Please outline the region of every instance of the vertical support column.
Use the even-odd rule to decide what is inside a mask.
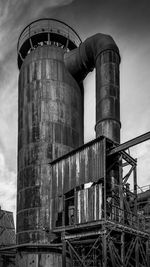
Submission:
[[[106,222],[107,216],[107,211],[106,202],[107,204],[106,199],[106,195],[107,197],[106,192],[107,188],[106,187],[107,183],[106,182],[106,138],[103,139],[104,145],[104,176],[103,191],[103,208],[104,212],[103,216],[104,215],[103,217],[105,222]]]
[[[65,227],[65,195],[63,195],[63,204],[62,217],[62,226]]]
[[[119,70],[120,58],[118,54],[112,50],[107,50],[98,55],[96,62],[96,124],[95,128],[96,132],[96,137],[103,135],[116,142],[120,144],[120,130],[121,126],[120,119],[120,87]]]
[[[134,211],[135,215],[137,216],[137,171],[136,166],[135,164],[133,171],[133,177],[134,189],[135,199],[134,204],[135,202]]]
[[[104,145],[104,183],[103,187],[104,185],[103,192],[103,198],[104,208],[103,206],[104,212],[104,221],[102,229],[104,232],[104,234],[102,236],[102,261],[103,267],[107,267],[107,246],[106,229],[106,221],[107,217],[106,216],[107,212],[106,201],[106,138],[103,139]]]
[[[138,236],[136,237],[137,241],[136,239],[135,252],[136,266],[137,267],[139,267],[139,237]]]
[[[62,248],[62,267],[66,267],[66,246],[65,233],[65,229],[61,234]],[[65,195],[63,195],[63,205],[62,220],[62,226],[65,227]]]
[[[102,255],[103,259],[102,260],[102,265],[103,263],[102,267],[107,267],[107,240],[105,230],[105,226],[103,227],[104,233],[102,237]]]
[[[124,231],[122,231],[121,236],[121,255],[122,265],[121,266],[123,267],[125,262],[125,242],[124,238],[125,240],[125,235]]]
[[[122,164],[122,156],[120,156],[119,161],[119,193],[120,205],[119,222],[125,223],[124,222],[124,209],[123,194],[123,183],[122,179],[123,175]]]
[[[75,206],[74,211],[74,223],[76,226],[77,220],[77,195],[76,188],[74,188],[74,208]]]
[[[122,156],[120,156],[119,161],[119,189],[120,205],[120,211],[119,215],[120,217],[119,222],[124,224],[124,210],[123,195],[123,186],[122,179],[123,175],[122,162]],[[122,267],[124,266],[125,258],[125,235],[124,231],[122,231],[121,236],[121,255]]]
[[[30,42],[31,48],[33,51],[33,44],[31,38],[29,40]]]
[[[62,243],[62,267],[66,267],[66,243],[65,236],[65,232],[63,231],[61,235]]]
[[[146,243],[146,253],[147,263],[149,267],[150,265],[150,259],[149,246],[149,240],[147,240]]]

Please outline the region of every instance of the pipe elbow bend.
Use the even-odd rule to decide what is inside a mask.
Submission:
[[[85,60],[86,58],[86,65],[89,66],[91,65],[92,68],[94,68],[96,64],[97,57],[103,52],[107,50],[112,50],[119,54],[119,50],[115,42],[111,36],[109,35],[104,34],[100,33],[98,33],[96,34],[85,40],[86,41],[82,43],[79,48],[81,51],[81,56],[83,53]]]
[[[65,64],[70,73],[74,76],[77,81],[80,81],[84,79],[88,73],[94,69],[96,65],[96,61],[98,56],[103,52],[106,50],[112,50],[118,53],[120,59],[119,50],[115,42],[111,36],[105,34],[99,33],[96,34],[88,38],[82,43],[80,44],[79,48],[77,48],[69,52],[70,53],[65,53],[64,58]]]

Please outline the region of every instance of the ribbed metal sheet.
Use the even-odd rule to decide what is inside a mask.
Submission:
[[[51,182],[50,203],[50,214],[54,214],[50,218],[50,230],[56,227],[62,225],[63,201],[64,195],[72,190],[76,189],[81,186],[88,183],[98,183],[99,179],[104,177],[105,167],[105,138],[98,138],[91,142],[90,142],[60,158],[51,163],[51,174],[52,178]],[[86,190],[76,191],[78,204],[75,199],[76,199],[75,194],[74,196],[75,213],[77,217],[75,220],[79,223],[86,221],[91,221],[101,219],[101,202],[102,194],[99,185],[90,188]]]
[[[96,185],[86,189],[77,191],[76,194],[76,203],[75,207],[76,211],[75,212],[76,216],[75,220],[78,225],[78,223],[82,223],[99,220],[102,218],[102,184],[98,184]]]
[[[86,183],[93,182],[97,182],[99,179],[104,177],[104,139],[93,142],[92,144],[90,143],[86,146],[77,150],[69,156],[60,160],[56,161],[55,163],[51,165],[52,167],[52,195],[53,197],[59,194],[65,193],[76,187]]]

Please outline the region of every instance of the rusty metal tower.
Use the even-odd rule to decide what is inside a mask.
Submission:
[[[75,79],[71,76],[64,64],[64,54],[79,46],[81,40],[75,31],[66,24],[54,19],[41,19],[29,24],[22,32],[19,38],[18,45],[18,65],[20,72],[19,76],[18,105],[18,175],[17,198],[17,242],[23,255],[18,253],[18,265],[23,267],[26,261],[27,266],[37,266],[37,261],[43,266],[50,266],[44,264],[52,264],[52,266],[60,266],[61,260],[61,251],[57,245],[50,246],[55,237],[51,231],[50,218],[54,219],[56,215],[51,213],[50,206],[50,202],[53,201],[51,187],[51,178],[49,162],[57,158],[75,148],[83,144],[83,95],[82,84],[79,86]],[[38,250],[40,254],[33,253]]]
[[[97,34],[87,39],[82,43],[77,33],[65,23],[52,19],[41,19],[29,24],[22,32],[19,38],[18,45],[19,88],[18,115],[18,173],[17,196],[17,267],[24,267],[30,266],[34,267],[61,266],[65,267],[74,266],[99,266],[103,267],[130,266],[135,267],[148,266],[146,255],[146,250],[148,235],[144,228],[142,219],[137,216],[137,195],[136,162],[125,150],[139,142],[146,140],[147,136],[128,142],[130,143],[120,145],[120,83],[119,74],[120,56],[118,48],[112,37],[104,34]],[[87,74],[96,67],[96,139],[87,144],[83,144],[83,81]],[[133,174],[134,193],[130,191],[127,182],[132,172]],[[127,165],[131,166],[129,172],[123,177],[123,168]]]

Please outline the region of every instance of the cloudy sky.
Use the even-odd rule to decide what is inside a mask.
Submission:
[[[67,23],[75,29],[83,40],[92,35],[99,32],[110,34],[115,40],[120,49],[121,57],[121,120],[122,124],[121,137],[122,142],[126,141],[150,130],[150,7],[149,0],[66,0],[0,0],[0,204],[3,209],[15,211],[16,201],[16,180],[17,138],[17,100],[18,96],[17,89],[17,83],[18,75],[16,50],[17,40],[22,29],[33,20],[45,17],[55,18],[63,21]],[[89,74],[85,81],[85,143],[95,137],[94,130],[95,118],[94,107],[95,103],[94,86],[94,72]],[[131,149],[131,153],[138,158],[138,180],[140,186],[150,184],[150,141]]]

